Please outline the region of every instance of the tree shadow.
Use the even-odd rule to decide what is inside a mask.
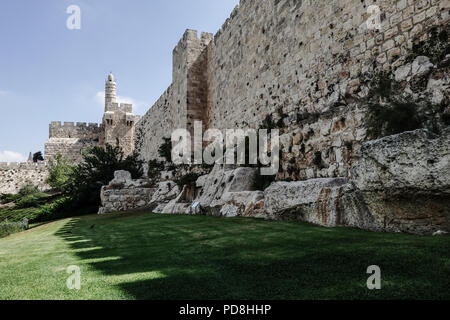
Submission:
[[[137,213],[104,217],[96,216],[74,219],[58,231],[57,235],[66,241],[80,258],[105,276],[135,275],[131,281],[125,281],[117,285],[124,292],[135,299],[172,300],[203,299],[207,300],[230,299],[238,300],[271,299],[301,300],[307,299],[438,299],[450,297],[447,275],[450,270],[448,248],[450,244],[449,238],[420,237],[398,234],[382,234],[342,228],[330,229],[299,223],[271,222],[243,218],[224,219],[212,217],[184,216],[169,216]],[[383,271],[383,291],[369,291],[366,286],[367,277],[366,270],[370,265],[379,265]],[[158,273],[156,277],[147,277],[151,273]]]

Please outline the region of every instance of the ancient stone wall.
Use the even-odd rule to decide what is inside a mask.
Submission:
[[[0,194],[16,194],[20,189],[26,185],[31,184],[39,187],[39,189],[43,191],[49,189],[49,187],[45,182],[48,176],[48,168],[46,162],[32,163],[29,162],[25,163],[0,163]]]
[[[113,103],[111,109],[104,114],[102,127],[104,128],[104,132],[102,132],[100,139],[100,145],[104,146],[107,144],[120,147],[123,151],[125,157],[131,155],[134,151],[135,143],[134,145],[135,137],[135,128],[136,122],[141,118],[132,113],[132,104],[123,104]]]
[[[195,120],[207,121],[206,127],[220,129],[259,128],[268,115],[282,126],[283,169],[278,179],[303,179],[346,176],[353,165],[355,156],[366,136],[363,120],[365,112],[361,105],[351,102],[366,96],[368,91],[364,84],[364,75],[373,72],[375,68],[394,71],[405,63],[415,40],[425,39],[430,27],[443,25],[449,21],[449,2],[434,0],[335,1],[289,0],[242,0],[211,42],[207,34],[198,38],[196,31],[188,30],[174,52],[173,84],[139,123],[136,147],[144,160],[157,158],[162,137],[169,137],[173,129],[188,126]],[[366,24],[369,19],[368,6],[376,4],[380,9],[381,30],[370,30]],[[205,107],[205,85],[207,90]]]
[[[206,47],[211,41],[214,35],[207,33],[201,33],[199,38],[197,31],[191,30],[187,30],[173,52],[173,69],[172,84],[153,106],[142,118],[136,126],[136,149],[143,160],[155,159],[159,158],[158,149],[163,142],[163,138],[170,138],[174,129],[187,129],[193,133],[194,122],[197,120],[203,121],[206,125],[207,88],[207,62]]]
[[[45,157],[47,161],[53,158],[58,154],[61,154],[71,161],[78,162],[82,160],[82,151],[89,147],[99,145],[103,130],[102,127],[94,123],[80,123],[66,122],[62,125],[61,122],[52,122],[49,126],[49,139],[45,145]]]

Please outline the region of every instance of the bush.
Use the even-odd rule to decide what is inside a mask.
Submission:
[[[114,147],[107,145],[105,149],[98,147],[94,147],[89,150],[83,156],[83,162],[77,166],[73,168],[67,187],[64,191],[65,195],[69,196],[82,207],[100,205],[100,191],[101,187],[108,184],[114,177],[114,172],[120,170],[125,170],[130,172],[133,179],[141,178],[143,174],[143,162],[139,160],[136,153],[124,159],[124,153],[120,147]]]
[[[25,229],[18,224],[14,223],[0,223],[0,238],[9,236],[11,234],[20,232],[24,230]]]
[[[450,44],[447,30],[442,30],[439,32],[437,28],[431,29],[429,38],[427,40],[418,42],[413,45],[413,52],[409,58],[410,60],[414,60],[417,56],[427,56],[432,60],[434,64],[437,64],[443,60],[447,54],[450,54]]]
[[[44,193],[34,193],[36,194],[32,194],[24,196],[20,198],[16,201],[16,204],[17,208],[23,208],[38,207],[43,204],[44,204],[49,200],[50,196]]]
[[[148,177],[151,179],[158,179],[159,177],[160,172],[164,170],[164,163],[161,162],[157,160],[150,160],[148,163]]]
[[[185,175],[178,179],[177,180],[176,182],[180,188],[184,187],[186,185],[194,185],[200,176],[199,174],[193,173],[189,173]]]
[[[58,154],[55,159],[49,160],[49,175],[46,181],[46,183],[50,185],[55,191],[62,192],[67,189],[70,183],[70,178],[74,171],[75,166],[73,165],[65,158],[60,154]]]
[[[416,130],[422,127],[418,112],[418,107],[416,104],[409,102],[392,102],[388,105],[372,104],[369,105],[369,112],[366,120],[366,124],[368,131],[368,135],[374,138],[381,138],[386,136],[398,134],[403,132]]]
[[[27,184],[19,190],[18,194],[21,196],[31,195],[39,192],[39,191],[38,187],[31,184]]]
[[[159,147],[158,152],[160,157],[166,159],[166,160],[168,163],[172,163],[172,139],[170,138],[163,138],[164,141],[162,145]]]

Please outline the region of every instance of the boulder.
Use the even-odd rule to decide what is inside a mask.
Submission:
[[[273,219],[305,221],[325,226],[336,226],[342,224],[343,212],[342,198],[345,192],[351,189],[351,186],[345,178],[339,178],[329,179],[325,178],[323,179],[313,179],[305,181],[293,182],[274,182],[264,193],[265,211],[268,216]]]
[[[420,76],[418,77],[428,74],[434,67],[434,65],[428,57],[424,56],[420,56],[416,58],[412,64],[412,67],[411,72],[413,77]]]

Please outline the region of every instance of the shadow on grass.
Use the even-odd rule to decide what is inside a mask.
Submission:
[[[138,213],[106,216],[92,216],[74,219],[56,234],[66,240],[79,257],[86,261],[101,260],[87,263],[106,276],[131,275],[132,280],[119,284],[120,289],[136,299],[204,299],[208,300],[223,299],[407,299],[450,299],[448,275],[450,271],[449,247],[450,237],[435,238],[395,234],[382,234],[342,228],[330,229],[299,223],[271,222],[244,218],[225,219],[195,216],[168,216]],[[369,291],[366,286],[367,277],[366,270],[371,265],[381,266],[383,281],[383,290]],[[149,278],[148,273],[158,273],[158,277]]]

